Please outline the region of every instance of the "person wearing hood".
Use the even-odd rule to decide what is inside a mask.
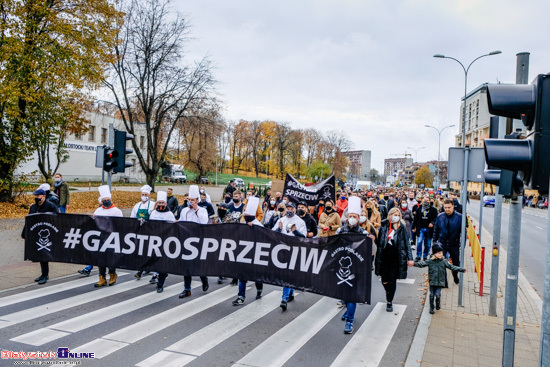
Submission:
[[[375,261],[375,274],[381,277],[381,280],[386,292],[387,312],[393,312],[393,300],[396,290],[397,279],[407,279],[407,266],[413,266],[414,264],[411,248],[405,224],[402,220],[401,216],[401,212],[399,208],[393,208],[388,214],[391,221],[384,220],[379,231],[378,240],[379,244],[377,250]]]
[[[56,173],[55,177],[54,188],[54,192],[59,199],[59,207],[60,213],[65,213],[69,209],[70,203],[70,194],[68,186],[66,182],[62,178],[62,173]]]
[[[113,204],[110,189],[108,185],[103,185],[98,188],[99,194],[99,198],[101,201],[101,206],[93,212],[94,217],[100,216],[115,217],[123,217],[122,211]],[[100,287],[108,285],[110,286],[114,285],[117,279],[116,268],[109,267],[109,280],[107,284],[106,277],[106,266],[98,266],[99,270],[99,281],[93,285],[96,287]]]
[[[43,213],[58,213],[59,211],[57,206],[46,199],[46,191],[39,188],[33,194],[35,198],[35,202],[31,206],[28,214]],[[49,277],[49,263],[40,261],[41,271],[41,275],[33,280],[40,285],[45,284]],[[25,239],[25,225],[21,234],[21,238]]]
[[[407,200],[401,200],[399,206],[399,207],[401,211],[402,219],[405,221],[407,230],[409,237],[410,239],[412,235],[411,229],[414,218],[412,212],[412,210],[408,207],[408,203]]]
[[[204,225],[208,223],[208,214],[205,208],[198,206],[198,203],[200,195],[198,186],[192,184],[189,188],[189,206],[182,210],[180,216],[179,221],[186,222],[192,222]],[[191,286],[192,276],[186,275],[184,278],[184,290],[179,296],[179,298],[191,297]],[[203,292],[206,292],[209,288],[208,278],[205,276],[201,276],[202,288]]]
[[[263,227],[260,221],[256,218],[256,212],[259,205],[259,198],[252,196],[248,200],[243,216],[245,223],[251,227],[255,225]],[[238,297],[231,303],[235,306],[238,306],[244,304],[246,295],[246,286],[247,280],[239,279],[238,282]],[[257,291],[256,296],[256,300],[260,299],[262,295],[263,287],[263,283],[255,282],[256,289]]]
[[[318,237],[326,237],[331,236],[335,234],[338,228],[342,227],[341,219],[337,212],[334,208],[334,202],[328,198],[325,203],[325,208],[323,212],[320,217],[318,226],[319,230]]]
[[[296,205],[290,201],[286,205],[286,215],[278,220],[272,230],[281,233],[291,236],[306,237],[307,229],[305,222],[296,215]],[[280,306],[284,312],[287,308],[287,303],[293,301],[294,297],[294,290],[291,288],[283,287],[282,302],[281,300]]]
[[[311,238],[317,236],[318,229],[317,224],[315,220],[308,211],[308,207],[307,203],[302,201],[302,202],[298,203],[296,214],[304,221],[306,225],[307,231],[306,237]]]
[[[148,220],[155,220],[171,222],[175,222],[176,220],[174,215],[170,209],[167,202],[167,193],[163,191],[159,191],[157,194],[157,200],[155,205],[155,209],[151,213]],[[156,289],[157,293],[162,293],[165,280],[169,274],[161,272],[157,276],[153,276],[154,280],[156,277]]]
[[[418,240],[416,251],[417,251],[416,261],[421,260],[423,254],[425,260],[429,255],[432,238],[434,233],[434,226],[438,214],[436,209],[431,205],[429,197],[425,196],[422,201],[422,205],[417,209],[415,219],[412,227],[412,231],[417,234]]]
[[[141,196],[141,201],[134,206],[129,217],[133,218],[137,218],[139,220],[148,220],[151,213],[155,207],[155,202],[150,199],[150,194],[152,189],[149,185],[145,185],[140,188]],[[140,270],[134,276],[139,280],[144,272]],[[154,277],[151,280],[152,283],[155,280]]]
[[[212,203],[211,198],[209,194],[206,191],[205,186],[201,186],[199,190],[200,195],[205,194],[206,198],[206,202],[210,203],[211,205]]]
[[[344,212],[348,205],[348,201],[345,192],[342,192],[336,203],[337,212],[340,217],[341,218]]]
[[[343,234],[352,233],[365,235],[371,238],[373,247],[376,239],[376,233],[373,226],[370,233],[361,226],[361,202],[360,198],[356,196],[349,197],[348,210],[348,219],[345,225],[337,229],[336,234]],[[348,302],[344,300],[346,306],[346,310],[341,319],[346,322],[344,330],[344,333],[350,334],[354,331],[353,325],[356,308],[356,302]],[[365,216],[365,221],[367,220]]]
[[[444,257],[444,250],[440,245],[435,244],[432,250],[433,254],[430,258],[423,261],[415,261],[414,266],[419,268],[428,267],[428,276],[430,289],[429,304],[430,308],[429,313],[434,315],[434,298],[435,300],[435,309],[440,310],[440,305],[441,289],[445,287],[446,281],[446,269],[449,269],[454,272],[466,272],[466,269],[450,264]]]
[[[37,188],[45,191],[46,196],[46,200],[55,205],[58,209],[59,212],[59,208],[60,202],[58,195],[51,191],[51,187],[49,183],[43,183]]]

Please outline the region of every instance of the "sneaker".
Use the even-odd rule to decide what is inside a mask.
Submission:
[[[155,284],[157,283],[158,275],[153,275],[149,282],[151,284]]]
[[[415,262],[417,262],[421,260],[421,258],[420,257],[416,257],[415,260]]]
[[[337,306],[340,308],[342,308],[346,306],[346,302],[342,300],[341,300],[337,302]]]
[[[45,284],[49,278],[47,277],[49,276],[41,276],[38,282],[36,282],[40,285]]]
[[[82,275],[87,276],[89,276],[91,272],[91,271],[84,269],[80,270],[77,271],[77,272]]]
[[[286,302],[292,302],[294,299],[294,294],[292,293],[290,293],[288,297],[288,301]]]
[[[287,301],[282,300],[280,304],[280,306],[282,309],[282,311],[286,311],[287,307]]]
[[[342,315],[341,319],[342,321],[346,321],[347,319],[347,311]]]
[[[346,322],[346,323],[344,331],[345,334],[350,334],[352,333],[354,328],[353,329],[353,324],[350,322]]]
[[[411,245],[411,250],[416,250],[416,245],[412,244],[414,245]]]
[[[202,284],[202,288],[203,292],[207,292],[209,288],[209,284],[210,283],[206,282]]]
[[[387,302],[387,306],[386,311],[389,312],[393,312],[393,307],[392,302]]]
[[[150,271],[147,271],[143,272],[143,275],[149,275],[150,273]]]
[[[233,304],[231,305],[238,306],[244,304],[245,300],[243,299],[245,298],[239,297],[231,303]]]
[[[157,293],[162,293],[163,291],[163,286],[161,286],[157,285],[156,290]]]
[[[185,290],[179,295],[179,299],[180,298],[190,297],[191,295],[191,291],[189,290]]]
[[[224,279],[226,278],[220,277],[219,277],[217,282],[219,283],[217,284],[222,284]]]
[[[143,272],[142,271],[138,271],[138,272],[134,274],[134,277],[139,280],[141,277]]]
[[[257,300],[261,299],[262,297],[262,292],[257,292],[257,294],[255,298]]]

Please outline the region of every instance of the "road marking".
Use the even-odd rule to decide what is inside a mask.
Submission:
[[[88,277],[76,280],[50,286],[40,287],[42,288],[10,296],[2,297],[0,300],[0,307],[2,307],[26,301],[35,299],[40,297],[47,296],[57,293],[76,288],[97,282],[97,278],[93,277]],[[121,277],[129,273],[120,272],[122,273],[117,273],[118,277]]]
[[[20,323],[77,306],[104,298],[149,284],[145,282],[129,281],[109,287],[103,287],[87,293],[63,299],[31,308],[9,314],[0,316],[0,329]]]
[[[326,297],[324,297],[306,311],[278,331],[232,366],[246,367],[281,366],[285,363],[323,327],[337,314],[341,312],[340,308],[334,306],[334,299]]]
[[[407,279],[398,279],[397,282],[398,283],[410,284],[414,284],[415,283],[415,279],[405,278]]]
[[[279,291],[273,291],[258,301],[252,303],[209,325],[164,349],[164,350],[136,364],[139,367],[153,367],[157,366],[161,367],[184,366],[224,341],[279,307],[278,299],[279,301],[283,292]]]
[[[538,226],[536,226],[534,227],[540,230],[542,230],[544,229]]]
[[[389,312],[385,311],[386,303],[379,302],[374,308],[367,319],[341,352],[331,366],[370,366],[374,367],[378,366],[386,350],[389,345],[406,309],[407,305],[393,305],[395,312]]]
[[[165,288],[163,293],[159,294],[156,293],[156,288],[152,288],[152,292],[128,300],[105,307],[99,309],[71,319],[15,337],[9,340],[36,346],[39,346],[93,326],[158,302],[162,301],[179,293],[183,287],[183,282]],[[192,282],[192,288],[197,288],[203,284],[200,282]]]

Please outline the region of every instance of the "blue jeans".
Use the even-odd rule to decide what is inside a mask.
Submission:
[[[60,213],[66,213],[66,206],[59,206],[59,209]]]
[[[90,271],[93,269],[93,265],[89,265],[85,267],[84,270],[89,272]]]
[[[346,302],[346,305],[347,309],[345,315],[344,313],[344,318],[345,316],[347,322],[353,323],[356,309],[356,303],[354,302]]]
[[[247,281],[245,280],[239,280],[239,282],[238,287],[239,285],[238,297],[240,297],[244,299],[246,294],[246,287]],[[258,294],[259,293],[261,293],[263,289],[263,283],[259,283],[257,282],[255,283]]]
[[[292,294],[293,296],[294,290],[291,288],[283,287],[282,300],[288,302],[289,295]]]
[[[418,238],[417,251],[417,257],[422,257],[422,252],[423,252],[424,258],[424,260],[428,258],[431,246],[430,229],[428,228],[421,228],[420,231]],[[424,247],[424,251],[423,251],[422,251],[422,247]]]

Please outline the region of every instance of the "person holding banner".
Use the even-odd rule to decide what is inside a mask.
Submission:
[[[306,223],[307,232],[306,237],[311,238],[317,236],[318,230],[317,223],[315,219],[311,215],[308,211],[308,204],[304,201],[300,201],[302,202],[298,203],[296,214]]]
[[[179,221],[188,222],[192,222],[200,224],[207,224],[208,220],[208,214],[205,208],[198,206],[199,197],[200,197],[198,185],[191,185],[189,188],[189,206],[182,210],[180,216]],[[179,298],[183,298],[191,296],[191,286],[192,276],[184,276],[184,291],[179,296]],[[205,293],[209,288],[208,278],[202,275],[200,278],[202,282],[202,289]]]
[[[141,201],[134,206],[131,213],[130,218],[136,218],[139,220],[148,220],[151,213],[155,207],[155,202],[150,199],[150,194],[152,189],[149,185],[145,185],[140,188],[141,196]],[[144,272],[138,271],[134,276],[139,280]],[[153,281],[153,278],[150,280]]]
[[[397,279],[406,279],[407,275],[407,266],[413,266],[414,263],[406,226],[402,219],[400,209],[395,207],[389,211],[388,216],[391,221],[391,225],[389,220],[383,220],[379,233],[379,243],[375,260],[375,274],[381,276],[381,280],[386,292],[387,312],[393,312],[393,307],[392,303],[396,290]]]
[[[296,215],[296,205],[292,202],[286,202],[286,215],[278,220],[272,230],[291,236],[306,237],[307,229],[305,222]],[[283,311],[286,311],[288,302],[291,302],[294,298],[294,292],[292,288],[284,287],[283,288],[282,300],[280,306]]]
[[[320,217],[318,226],[320,230],[318,237],[324,237],[331,236],[335,234],[338,228],[342,227],[341,219],[337,212],[334,208],[334,203],[331,199],[327,199],[325,203],[325,208],[323,212]]]
[[[175,222],[176,220],[174,215],[170,209],[167,203],[167,193],[163,191],[159,191],[157,194],[157,199],[155,209],[150,215],[149,220],[159,220],[164,221]],[[169,273],[159,272],[157,278],[157,285],[156,289],[157,293],[162,293],[164,283]]]
[[[244,217],[245,223],[252,227],[254,225],[260,226],[264,227],[261,223],[256,217],[257,210],[259,206],[259,198],[254,196],[248,198],[248,202],[247,202],[243,217]],[[247,280],[239,279],[238,282],[238,297],[231,303],[235,306],[244,304],[246,295],[246,286]],[[260,299],[262,294],[263,288],[263,283],[255,282],[256,290],[257,290],[256,299]]]
[[[361,199],[356,196],[349,197],[348,210],[348,218],[347,223],[336,231],[336,234],[355,233],[369,236],[373,242],[376,240],[376,232],[374,227],[370,226],[371,231],[370,233],[360,225],[361,217]],[[342,321],[347,321],[343,332],[350,335],[353,331],[353,325],[356,308],[356,302],[350,302],[344,301],[346,305],[346,311],[342,317]]]
[[[108,185],[103,185],[98,188],[100,200],[101,200],[101,206],[94,211],[93,216],[95,217],[99,216],[116,217],[123,217],[122,211],[113,204],[110,189]],[[93,285],[97,287],[107,286],[106,275],[106,266],[98,266],[99,270],[99,281]],[[109,267],[109,280],[108,285],[111,286],[115,284],[117,278],[116,269]]]

